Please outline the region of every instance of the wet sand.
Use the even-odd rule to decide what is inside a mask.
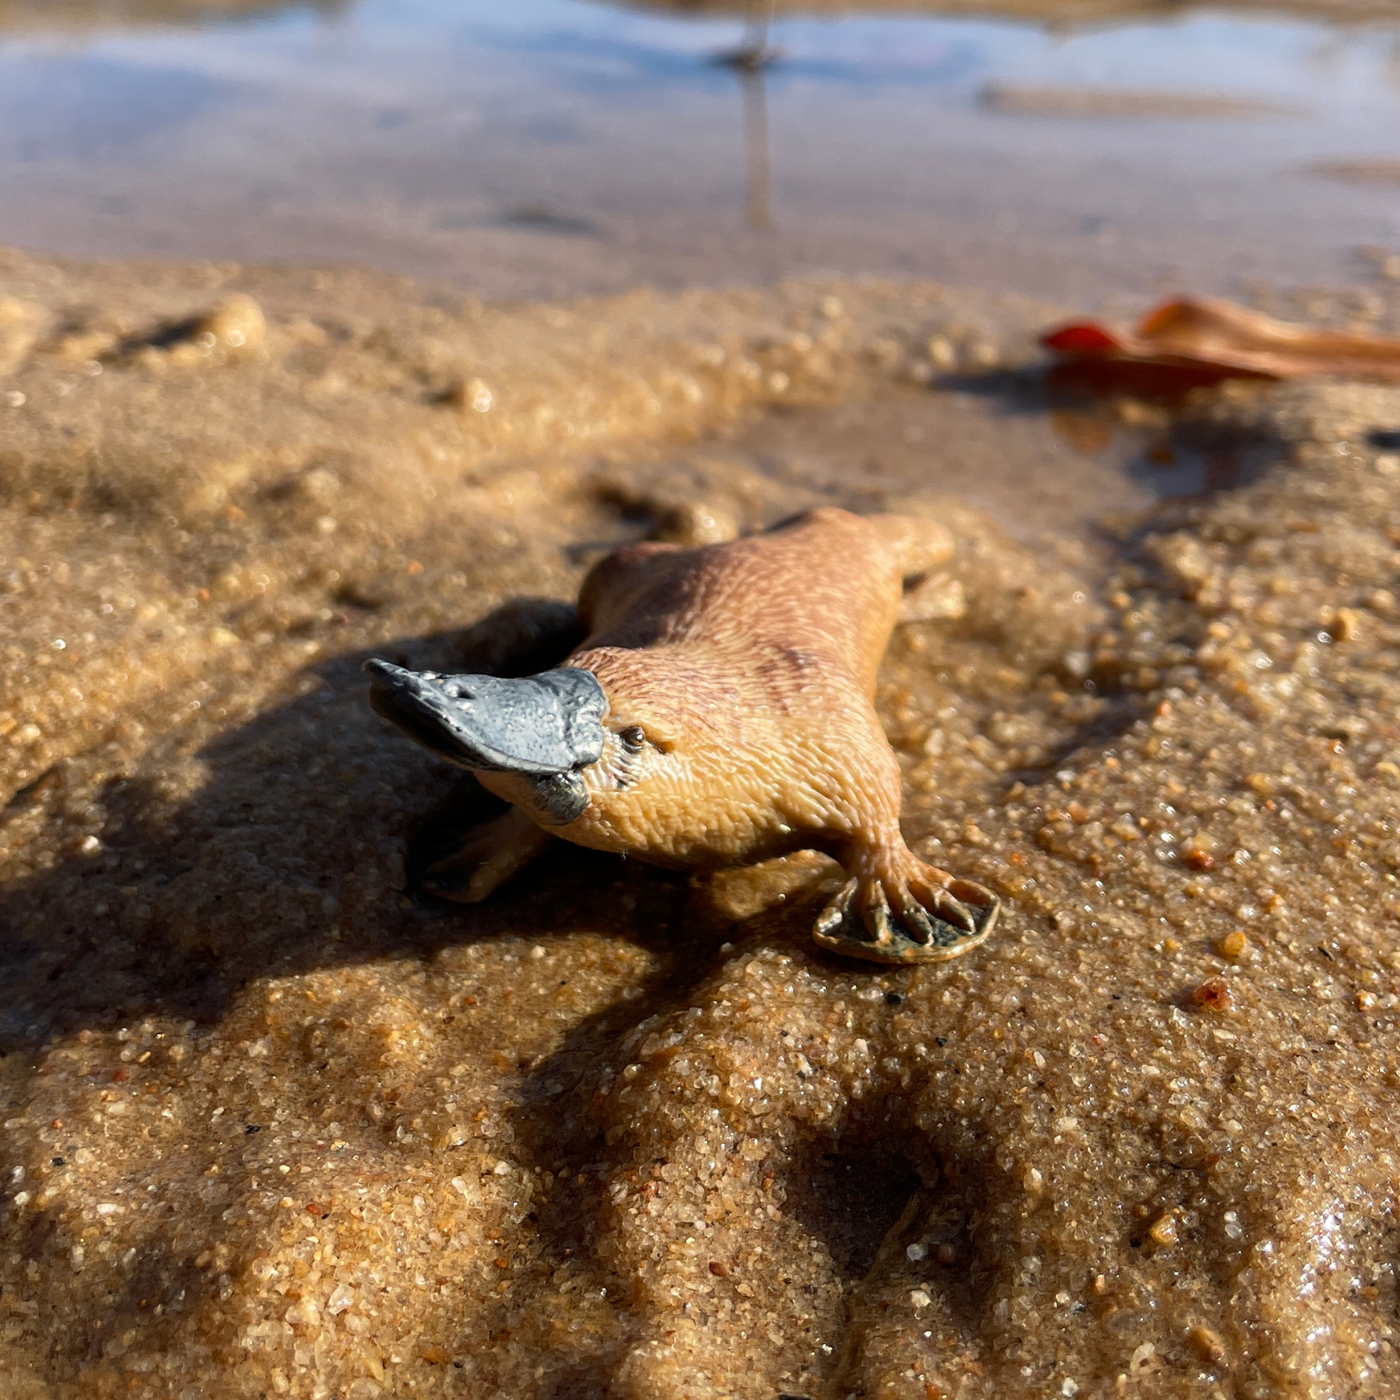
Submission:
[[[7,1396],[712,1397],[1400,1395],[1394,1267],[1397,897],[1400,393],[1343,384],[1208,394],[1169,420],[1152,404],[1067,405],[1018,372],[1052,307],[922,285],[825,283],[494,308],[382,275],[204,266],[88,267],[8,252],[0,317],[0,793],[1,1373]],[[524,665],[503,602],[570,598],[586,565],[613,543],[717,522],[749,529],[816,501],[938,512],[958,533],[959,617],[901,630],[884,665],[879,704],[906,771],[906,831],[925,856],[999,890],[1008,906],[996,940],[952,965],[887,971],[819,955],[808,935],[832,876],[815,858],[697,881],[566,848],[480,909],[447,907],[413,893],[414,854],[444,826],[484,815],[480,792],[377,721],[364,702],[363,656],[448,668]],[[1152,505],[1151,453],[1230,489]]]
[[[58,31],[77,32],[157,26],[210,24],[236,19],[257,19],[295,8],[309,8],[328,16],[344,13],[350,0],[305,0],[305,4],[293,4],[291,0],[0,0],[0,33],[17,34]]]

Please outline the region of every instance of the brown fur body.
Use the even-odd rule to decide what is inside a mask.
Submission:
[[[822,509],[761,535],[695,549],[649,542],[618,551],[596,566],[581,589],[580,614],[589,636],[564,665],[592,671],[607,694],[605,753],[582,773],[590,801],[580,817],[548,832],[585,846],[679,868],[711,871],[806,848],[827,851],[843,864],[851,880],[817,927],[819,942],[887,962],[951,957],[985,938],[995,914],[995,896],[923,863],[908,850],[900,831],[901,771],[873,707],[877,668],[900,611],[907,581],[944,562],[953,550],[948,531],[929,521]],[[492,851],[460,898],[480,899],[534,854],[545,836],[518,811],[501,820]],[[528,806],[525,778],[488,771],[479,780],[501,797]],[[937,937],[918,924],[918,909],[935,917]],[[962,900],[981,908],[982,921],[970,920]],[[868,935],[851,932],[854,912]],[[905,937],[911,922],[923,932]]]

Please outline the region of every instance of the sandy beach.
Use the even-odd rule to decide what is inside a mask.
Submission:
[[[1003,367],[965,376],[1005,402],[1045,308],[930,287],[808,286],[490,310],[369,274],[77,265],[7,254],[10,371],[4,420],[5,1048],[4,1366],[13,1395],[925,1395],[1164,1394],[1390,1393],[1395,1384],[1388,1204],[1393,1177],[1395,662],[1394,391],[1345,386],[1214,392],[1155,430],[1174,450],[1234,456],[1236,490],[1123,511],[1115,541],[1062,514],[1053,546],[906,479],[860,486],[773,465],[773,432],[920,413],[929,434],[970,415],[918,382],[930,341],[974,324]],[[507,666],[491,614],[513,598],[569,600],[584,567],[612,544],[706,521],[750,529],[815,501],[937,512],[957,529],[961,616],[903,630],[884,668],[880,709],[906,767],[906,827],[920,851],[998,889],[1009,906],[996,942],[950,966],[888,972],[820,955],[808,937],[831,867],[800,857],[699,882],[567,849],[479,910],[417,897],[408,878],[420,833],[482,814],[482,796],[369,713],[356,663],[370,653],[445,669]]]
[[[1398,1396],[1394,1201],[1400,1073],[1400,589],[1400,390],[1339,381],[1227,384],[1172,399],[1085,393],[1048,376],[1039,333],[1085,307],[1014,285],[837,271],[705,277],[670,244],[640,250],[674,275],[608,290],[640,265],[624,244],[540,221],[486,232],[506,261],[421,278],[344,261],[0,251],[0,1390],[9,1400],[516,1397],[544,1400],[963,1400]],[[891,970],[820,952],[810,932],[839,872],[816,854],[695,878],[562,845],[482,906],[445,904],[416,883],[432,845],[498,810],[475,781],[411,744],[369,710],[361,661],[508,675],[539,669],[590,565],[622,543],[733,538],[819,504],[934,516],[957,536],[941,619],[899,628],[882,667],[877,707],[904,770],[904,832],[921,856],[995,889],[1005,906],[995,937],[953,963]],[[1260,285],[1253,304],[1315,325],[1397,332],[1400,291],[1378,244],[1344,281]],[[1060,105],[1069,82],[1031,77],[1012,102]],[[186,17],[150,5],[121,10],[137,27]],[[70,5],[63,23],[111,25],[112,13]],[[34,10],[0,9],[17,34]]]

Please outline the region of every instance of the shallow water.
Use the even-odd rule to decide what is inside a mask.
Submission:
[[[1299,285],[1372,278],[1400,236],[1391,180],[1400,103],[1393,23],[1341,28],[1319,17],[1198,12],[1075,29],[1027,21],[929,14],[780,17],[770,36],[782,59],[764,73],[743,75],[714,61],[741,41],[741,20],[552,0],[496,5],[435,0],[370,0],[336,6],[247,6],[237,19],[199,4],[0,8],[0,180],[0,241],[84,255],[359,261],[505,296],[568,295],[634,286],[765,280],[814,270],[916,276],[1093,301],[1176,288],[1238,292],[1256,278]]]

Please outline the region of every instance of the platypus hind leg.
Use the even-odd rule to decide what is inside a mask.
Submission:
[[[427,868],[421,883],[424,890],[439,897],[462,903],[480,903],[533,860],[554,838],[514,807],[506,813],[471,830],[456,849]]]
[[[981,885],[957,878],[916,858],[896,832],[881,841],[853,846],[845,865],[852,877],[821,913],[814,928],[814,939],[822,947],[849,955],[886,963],[940,962],[957,956],[982,943],[992,932],[1000,906],[997,896]]]

